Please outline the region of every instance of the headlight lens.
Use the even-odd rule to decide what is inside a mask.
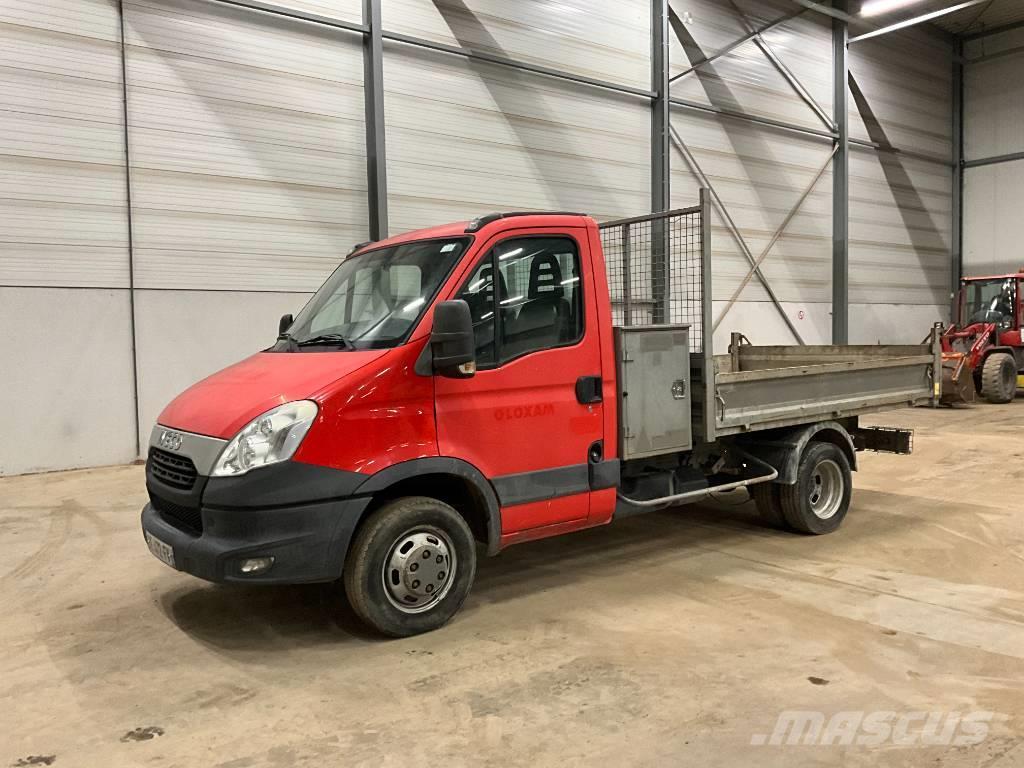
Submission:
[[[293,455],[305,436],[317,415],[318,407],[313,401],[304,400],[284,404],[268,411],[255,419],[243,428],[225,447],[212,471],[212,476],[233,476],[243,474],[255,468],[288,460]]]

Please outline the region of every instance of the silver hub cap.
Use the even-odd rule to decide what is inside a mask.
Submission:
[[[453,581],[457,564],[454,547],[448,537],[441,531],[430,528],[415,530],[402,534],[392,546],[384,564],[382,576],[386,595],[393,606],[406,613],[418,613],[426,611],[438,604],[446,595]]]
[[[820,519],[828,519],[835,515],[841,505],[844,493],[844,481],[842,471],[836,462],[826,459],[818,464],[813,472],[809,493],[809,503],[812,512]]]

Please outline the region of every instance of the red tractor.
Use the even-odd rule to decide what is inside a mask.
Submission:
[[[972,402],[978,392],[991,403],[1008,403],[1015,398],[1019,372],[1024,371],[1024,347],[1021,335],[1022,309],[1021,298],[1021,284],[1024,279],[1024,267],[1019,273],[993,276],[965,278],[961,281],[955,321],[942,335],[943,361],[943,380],[942,401],[946,403]]]

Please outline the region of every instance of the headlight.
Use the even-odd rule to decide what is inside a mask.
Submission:
[[[290,459],[303,440],[318,412],[318,406],[312,401],[304,400],[284,404],[268,411],[255,419],[243,428],[224,448],[212,471],[212,476],[233,476],[243,474],[252,469]]]

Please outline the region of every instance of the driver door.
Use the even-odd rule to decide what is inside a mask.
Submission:
[[[589,265],[586,232],[582,227],[577,233],[536,231],[503,233],[488,248],[452,297],[468,301],[473,319],[477,354],[477,374],[467,379],[436,377],[435,390],[439,453],[467,459],[492,482],[502,508],[502,536],[554,526],[583,527],[590,513],[589,459],[603,451],[604,413],[600,398],[601,364],[593,283],[581,268]],[[591,402],[579,402],[576,384],[585,377],[597,377],[599,395]]]

